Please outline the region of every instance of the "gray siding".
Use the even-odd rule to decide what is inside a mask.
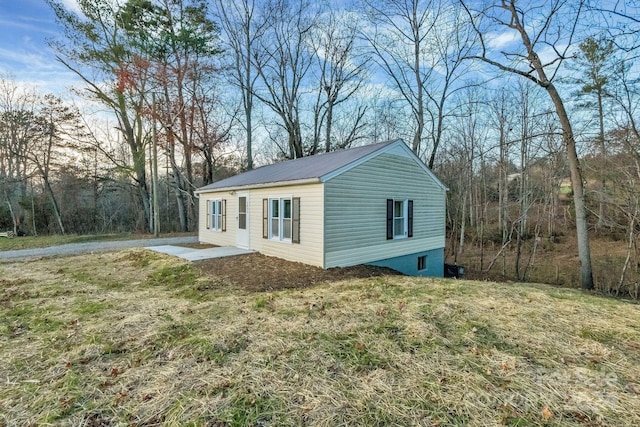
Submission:
[[[445,239],[445,192],[422,168],[414,159],[406,156],[386,153],[378,156],[325,182],[325,268],[358,264],[444,247]],[[414,199],[414,233],[413,238],[386,240],[386,202],[387,198],[396,199]]]

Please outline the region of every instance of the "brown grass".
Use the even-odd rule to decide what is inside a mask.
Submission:
[[[640,311],[637,305],[547,286],[409,278],[401,276],[383,276],[326,283],[308,288],[256,293],[227,278],[204,272],[175,258],[142,250],[0,265],[0,382],[0,425],[209,425],[213,426],[300,425],[332,426],[341,425],[640,425]]]

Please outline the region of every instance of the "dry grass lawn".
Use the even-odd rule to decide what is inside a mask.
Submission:
[[[148,426],[159,425],[229,426],[452,425],[592,425],[640,425],[640,306],[630,303],[547,286],[383,276],[326,283],[307,288],[260,292],[245,289],[231,277],[221,277],[171,257],[144,250],[0,264],[0,425]]]

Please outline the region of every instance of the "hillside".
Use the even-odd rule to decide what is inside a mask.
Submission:
[[[325,283],[302,289],[256,292],[208,270],[142,249],[123,252],[0,264],[0,381],[0,425],[56,424],[92,426],[107,425],[208,425],[212,426],[297,425],[640,425],[640,310],[638,305],[548,286],[382,276]]]

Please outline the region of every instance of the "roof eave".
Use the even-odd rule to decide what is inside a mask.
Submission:
[[[195,191],[195,194],[231,191],[241,191],[253,189],[266,188],[280,187],[302,185],[316,184],[321,183],[321,179],[316,177],[314,178],[309,178],[294,180],[269,182],[243,185],[231,186],[208,189],[200,189]]]

